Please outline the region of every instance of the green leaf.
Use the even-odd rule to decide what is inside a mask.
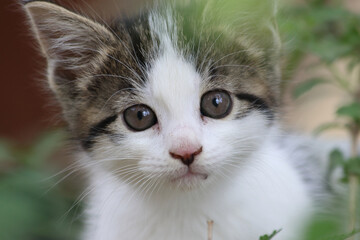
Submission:
[[[0,139],[0,162],[3,161],[13,160],[14,158],[10,144],[6,143],[8,142],[2,141]]]
[[[334,170],[338,167],[345,167],[346,164],[345,159],[342,152],[338,149],[333,149],[335,150],[332,150],[329,156],[329,164],[327,172],[327,179],[329,180],[331,177]]]
[[[337,236],[332,237],[331,240],[346,240],[353,236],[358,235],[356,234],[360,233],[360,230],[355,230],[350,233]],[[330,240],[329,238],[328,240]]]
[[[342,234],[343,230],[343,219],[338,217],[339,216],[329,216],[323,217],[322,215],[311,220],[305,232],[305,237],[302,239],[311,240],[333,240],[335,236],[339,236],[339,234]]]
[[[347,162],[347,172],[351,174],[360,176],[360,157],[353,157],[355,158],[350,158]]]
[[[336,114],[339,116],[345,117],[349,117],[353,119],[353,120],[357,122],[360,121],[360,103],[358,102],[354,102],[347,105],[341,107],[337,110]]]
[[[296,86],[293,92],[293,96],[296,98],[300,97],[301,96],[305,93],[307,92],[316,86],[323,83],[326,83],[327,81],[323,79],[319,78],[314,78],[307,81],[303,82]]]
[[[345,162],[345,159],[343,153],[338,149],[334,149],[330,154],[330,166],[333,168],[340,166],[344,166]]]
[[[326,123],[319,126],[314,130],[314,134],[317,135],[318,135],[324,132],[325,131],[332,129],[340,128],[344,128],[344,125],[340,123],[336,122],[329,122],[331,123]]]
[[[58,188],[46,193],[44,192],[55,184],[55,180],[43,181],[49,175],[45,172],[32,169],[29,166],[25,168],[19,168],[3,176],[0,182],[0,240],[11,240],[36,239],[49,239],[53,240],[68,239],[66,240],[76,239],[74,235],[77,233],[77,224],[79,223],[74,224],[73,219],[63,216],[75,204]],[[69,231],[69,226],[71,226],[71,231]]]
[[[324,61],[328,63],[334,62],[334,61],[347,55],[351,50],[351,46],[345,45],[340,44],[337,40],[338,39],[327,37],[329,38],[315,39],[307,44],[310,51],[318,56]]]
[[[279,230],[275,230],[271,235],[267,235],[261,236],[259,240],[270,240],[274,238],[280,231],[281,233],[281,229]]]
[[[31,165],[38,166],[42,166],[44,162],[45,161],[60,147],[62,146],[64,140],[66,135],[64,131],[62,130],[57,130],[50,132],[46,133],[40,137],[40,138],[34,145],[27,154],[26,159],[26,163]]]

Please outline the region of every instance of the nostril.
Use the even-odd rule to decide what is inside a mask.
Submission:
[[[192,155],[186,158],[181,159],[183,163],[184,164],[188,166],[190,166],[194,161],[194,155]]]
[[[170,154],[173,158],[181,160],[183,157],[172,152],[169,152]]]
[[[170,152],[169,152],[170,154],[173,158],[181,160],[185,165],[189,166],[194,162],[195,158],[195,156],[199,155],[202,151],[202,147],[201,147],[196,151],[191,153],[184,151],[179,151],[178,153]]]

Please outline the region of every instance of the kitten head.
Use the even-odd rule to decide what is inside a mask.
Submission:
[[[278,87],[279,79],[278,62],[279,42],[274,21],[274,5],[272,1],[231,0],[227,1],[210,0],[159,2],[135,18],[116,19],[111,22],[96,21],[49,2],[33,1],[24,4],[43,52],[48,61],[48,77],[51,88],[61,104],[71,131],[89,157],[92,169],[100,169],[133,186],[156,186],[160,183],[171,188],[178,187],[188,189],[201,185],[206,186],[239,170],[262,143],[275,119],[278,102]]]

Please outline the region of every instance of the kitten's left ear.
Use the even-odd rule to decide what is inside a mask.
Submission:
[[[115,40],[114,35],[104,26],[81,15],[72,12],[55,4],[45,1],[25,1],[24,6],[30,18],[31,25],[32,25],[38,40],[45,55],[48,61],[50,86],[57,88],[66,82],[72,81],[79,75],[79,71],[92,66],[88,65],[97,57],[100,57],[105,47],[111,45]]]

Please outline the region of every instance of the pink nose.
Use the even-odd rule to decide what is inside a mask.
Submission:
[[[176,151],[169,152],[170,154],[173,158],[181,160],[184,165],[190,166],[194,161],[195,160],[195,156],[199,155],[202,151],[202,147],[201,147],[195,151],[190,149],[180,149]]]

